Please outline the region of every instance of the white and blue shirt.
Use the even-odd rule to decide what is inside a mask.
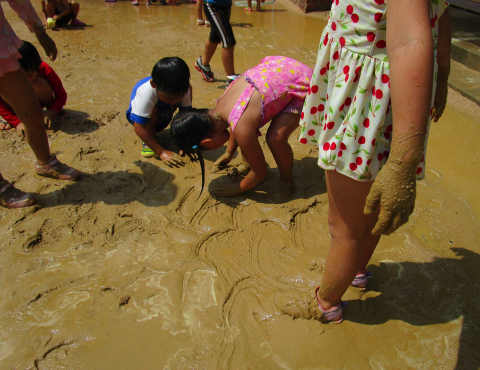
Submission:
[[[134,87],[131,94],[129,107],[126,113],[127,120],[132,124],[136,122],[140,124],[147,124],[155,106],[157,106],[157,117],[161,122],[165,119],[171,120],[173,114],[177,107],[183,107],[181,108],[191,107],[192,104],[191,99],[190,88],[178,103],[172,105],[164,102],[159,99],[155,88],[151,86],[150,81],[151,77],[146,77],[138,82]]]

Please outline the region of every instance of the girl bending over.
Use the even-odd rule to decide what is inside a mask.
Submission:
[[[290,58],[278,56],[265,57],[256,67],[247,71],[234,81],[218,101],[214,109],[192,110],[179,114],[172,120],[171,128],[173,137],[177,145],[193,160],[199,160],[202,168],[202,191],[204,184],[205,172],[201,150],[214,150],[225,144],[230,139],[226,155],[221,158],[224,163],[230,161],[237,145],[241,148],[243,156],[250,166],[250,170],[245,178],[234,186],[222,185],[215,188],[215,193],[222,196],[234,196],[253,188],[266,176],[267,168],[262,149],[258,141],[259,131],[267,122],[272,121],[266,135],[266,140],[279,169],[281,182],[285,182],[293,189],[292,171],[293,167],[293,152],[288,142],[289,135],[298,127],[300,115],[313,71],[305,65]],[[232,135],[227,131],[230,126]]]

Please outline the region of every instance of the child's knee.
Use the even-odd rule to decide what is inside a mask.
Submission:
[[[282,137],[278,132],[279,131],[268,131],[266,135],[266,142],[270,149],[273,149],[287,145],[288,145],[288,137],[286,138]]]
[[[328,219],[329,231],[332,239],[340,241],[359,240],[363,237],[364,231],[364,226],[359,225],[356,227],[351,225],[347,225],[342,218],[334,213],[329,212]]]
[[[42,78],[37,76],[33,82],[32,80],[32,85],[39,101],[45,106],[47,107],[52,103],[54,99],[53,90],[52,88],[47,81]]]

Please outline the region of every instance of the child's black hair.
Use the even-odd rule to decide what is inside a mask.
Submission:
[[[192,108],[188,109],[182,109],[172,120],[170,125],[173,138],[177,146],[188,155],[192,161],[199,161],[200,163],[202,174],[202,186],[200,194],[203,192],[205,180],[205,170],[203,157],[199,146],[201,141],[211,130],[211,120],[208,114],[208,109],[199,109]]]
[[[42,60],[37,50],[34,45],[27,41],[23,41],[23,43],[18,50],[22,57],[22,58],[18,59],[19,63],[25,72],[32,71],[37,72],[42,61]]]
[[[154,83],[157,89],[164,93],[174,97],[180,97],[186,94],[190,85],[190,71],[188,66],[183,59],[176,57],[165,57],[158,61],[153,68],[151,76]]]

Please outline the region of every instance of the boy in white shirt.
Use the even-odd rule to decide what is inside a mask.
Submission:
[[[169,124],[177,107],[181,110],[192,106],[192,88],[190,84],[190,72],[188,66],[180,57],[167,57],[158,61],[153,68],[151,77],[144,78],[138,82],[132,90],[129,107],[126,113],[126,118],[134,127],[134,131],[142,141],[142,156],[148,158],[158,155],[168,166],[177,166],[184,163],[182,157],[175,153],[164,149],[157,141],[157,133],[165,129]]]

